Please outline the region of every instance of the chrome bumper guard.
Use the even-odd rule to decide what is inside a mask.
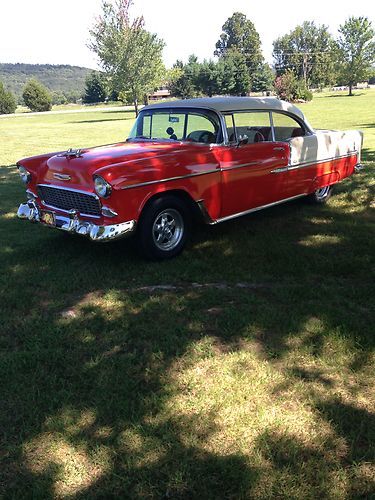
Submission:
[[[105,242],[110,241],[129,236],[135,231],[136,221],[134,220],[112,225],[97,225],[91,222],[80,220],[76,211],[72,210],[66,217],[55,212],[56,226],[51,226],[61,230],[89,237],[92,241]],[[40,209],[34,200],[30,200],[26,203],[23,203],[19,206],[17,216],[21,219],[27,219],[33,222],[41,222],[40,217]]]
[[[364,169],[364,165],[359,163],[356,165],[355,166],[355,173],[359,173]]]

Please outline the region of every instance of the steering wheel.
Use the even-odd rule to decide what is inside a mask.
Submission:
[[[212,132],[207,131],[203,131],[199,136],[197,142],[199,142],[208,144],[210,143],[213,136]]]
[[[260,131],[257,131],[255,134],[254,138],[254,142],[257,143],[257,142],[261,142],[265,141],[265,137],[263,135]]]

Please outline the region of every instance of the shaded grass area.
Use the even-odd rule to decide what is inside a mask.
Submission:
[[[371,498],[375,487],[374,362],[374,165],[367,160],[367,171],[341,183],[326,207],[314,207],[298,201],[211,228],[199,227],[185,253],[171,262],[154,264],[142,261],[129,241],[100,245],[16,220],[15,210],[25,193],[13,168],[0,167],[0,395],[0,493],[6,498],[318,498]],[[54,117],[46,127],[36,120],[34,137],[27,133],[28,116],[19,121],[19,134],[25,134],[26,146],[14,135],[18,128],[7,129],[13,149],[1,152],[2,164],[9,165],[16,157],[38,152],[42,138],[60,150],[77,130],[75,145],[115,140],[131,122],[109,122],[74,125],[73,121],[109,119],[105,112],[97,116]],[[371,128],[365,144],[370,159],[374,146]],[[367,118],[352,110],[355,119],[366,123]],[[329,97],[324,107],[332,106]]]

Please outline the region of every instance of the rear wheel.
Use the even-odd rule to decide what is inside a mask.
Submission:
[[[332,186],[326,186],[316,190],[316,191],[308,196],[308,200],[313,203],[318,204],[322,204],[326,203],[331,196],[332,192]]]
[[[147,258],[154,260],[159,260],[168,259],[176,256],[182,251],[191,232],[191,218],[189,210],[185,202],[176,196],[170,195],[166,195],[152,201],[144,210],[140,219],[137,232],[138,246],[142,254]]]

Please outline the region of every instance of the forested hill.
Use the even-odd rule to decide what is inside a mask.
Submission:
[[[3,82],[6,88],[14,93],[19,97],[22,93],[23,86],[28,79],[32,78],[36,78],[52,91],[67,94],[81,94],[84,88],[86,75],[92,71],[90,69],[76,66],[64,65],[59,65],[41,64],[39,65],[18,63],[16,64],[0,63],[0,81]]]

